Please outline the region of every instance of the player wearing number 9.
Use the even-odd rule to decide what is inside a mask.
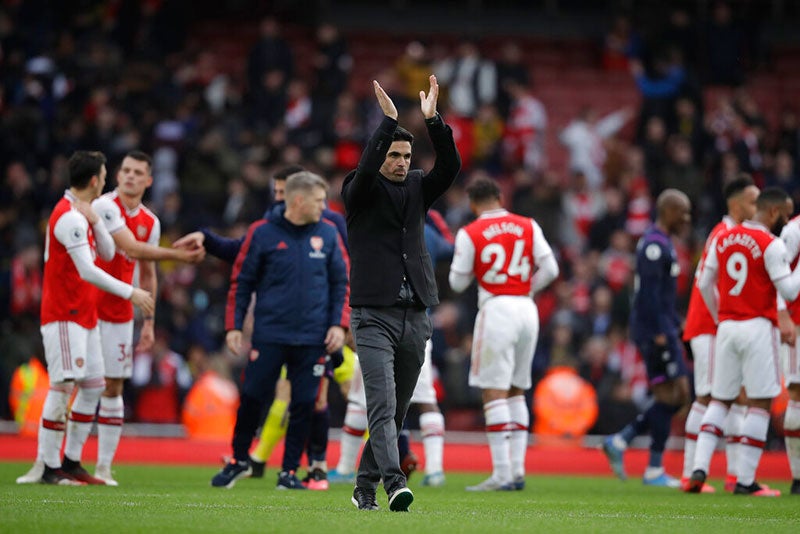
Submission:
[[[477,220],[459,230],[456,237],[454,256],[449,276],[450,285],[457,293],[465,290],[474,277],[478,282],[478,314],[475,322],[469,385],[482,389],[486,426],[493,464],[492,477],[480,484],[466,489],[475,491],[521,489],[524,485],[524,465],[528,436],[529,416],[523,392],[531,387],[531,366],[539,329],[538,311],[531,297],[558,276],[559,269],[553,253],[538,224],[532,219],[510,213],[502,208],[499,187],[492,179],[477,179],[467,189],[472,211],[478,216]]]
[[[695,455],[690,490],[700,491],[708,473],[710,460],[729,408],[743,384],[749,401],[749,408],[743,422],[736,468],[737,480],[735,493],[764,496],[777,496],[779,492],[757,485],[755,474],[766,439],[770,417],[769,412],[771,401],[781,390],[778,353],[779,339],[777,306],[778,296],[787,301],[794,301],[800,291],[800,270],[790,271],[785,243],[776,236],[787,222],[793,210],[793,203],[787,194],[780,188],[766,188],[758,197],[755,217],[718,235],[712,243],[698,286],[711,314],[718,322],[711,390],[712,401],[703,417]]]

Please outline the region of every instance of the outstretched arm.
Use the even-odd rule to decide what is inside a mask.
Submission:
[[[433,167],[423,180],[424,205],[426,210],[452,185],[461,167],[461,159],[454,141],[452,131],[444,122],[437,111],[437,106],[439,91],[439,86],[435,76],[431,75],[429,79],[430,87],[429,92],[420,91],[420,105],[425,121],[436,155],[436,161]]]
[[[349,210],[366,203],[370,202],[369,192],[379,172],[391,144],[393,135],[397,127],[398,112],[391,99],[377,81],[373,80],[373,86],[376,98],[385,116],[383,120],[371,137],[362,155],[355,173],[350,177],[346,178],[342,188],[342,194],[345,205]]]

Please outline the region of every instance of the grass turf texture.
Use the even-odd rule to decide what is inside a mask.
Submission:
[[[771,483],[785,494],[776,499],[735,496],[721,493],[722,481],[710,480],[719,489],[715,495],[687,495],[673,489],[644,487],[636,478],[623,483],[610,477],[528,476],[526,490],[519,492],[467,493],[463,487],[481,481],[485,475],[448,473],[446,487],[423,488],[418,472],[410,481],[416,498],[408,514],[389,513],[386,494],[378,490],[379,512],[360,512],[350,503],[351,485],[332,485],[328,492],[275,490],[276,470],[268,470],[264,479],[242,479],[231,490],[212,488],[209,481],[215,472],[213,468],[120,465],[113,468],[120,487],[61,487],[15,484],[15,478],[29,469],[30,463],[0,463],[0,532],[157,532],[310,532],[321,534],[367,532],[484,532],[747,532],[796,532],[800,523],[800,496],[788,496],[788,482]]]

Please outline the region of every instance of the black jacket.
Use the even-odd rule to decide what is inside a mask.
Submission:
[[[394,182],[381,175],[379,171],[391,144],[397,121],[386,116],[372,136],[362,156],[357,169],[348,174],[343,184],[342,193],[345,206],[351,263],[350,277],[351,287],[350,306],[390,306],[395,303],[405,274],[421,302],[427,307],[439,303],[431,258],[425,246],[424,234],[425,214],[435,200],[449,188],[460,170],[461,160],[455,145],[450,127],[438,116],[425,122],[436,154],[436,163],[428,174],[416,169],[408,173],[404,182]],[[405,188],[406,205],[405,210],[392,199],[398,196],[391,188]]]

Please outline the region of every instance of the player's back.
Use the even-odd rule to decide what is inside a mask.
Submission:
[[[493,295],[530,295],[534,260],[534,223],[532,219],[514,214],[504,210],[494,210],[487,212],[464,228],[475,247],[473,269],[480,288]]]
[[[81,278],[73,261],[69,254],[69,247],[84,246],[88,240],[89,247],[94,248],[94,240],[91,228],[84,216],[74,210],[72,204],[74,198],[68,191],[63,198],[57,203],[48,221],[44,258],[44,269],[41,311],[41,324],[62,321],[74,322],[86,328],[93,328],[97,322],[96,302],[98,289]]]
[[[781,261],[780,257],[774,259],[767,249],[778,239],[763,226],[755,223],[745,222],[720,234],[714,244],[717,257],[718,273],[717,287],[719,294],[719,321],[730,320],[746,320],[762,316],[777,324],[777,292],[768,272],[768,261]]]

